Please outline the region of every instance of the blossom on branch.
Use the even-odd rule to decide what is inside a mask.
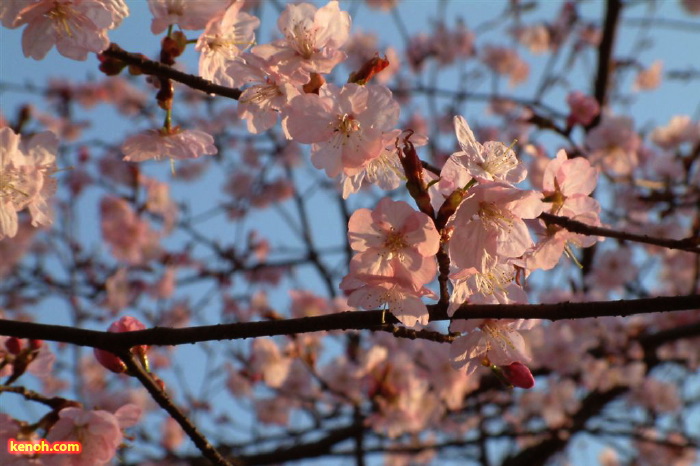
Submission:
[[[47,200],[56,191],[56,182],[51,176],[56,170],[55,159],[58,143],[56,136],[50,132],[44,132],[36,135],[27,141],[21,141],[20,135],[15,134],[11,128],[0,128],[0,240],[6,237],[14,237],[18,230],[18,212],[26,208],[30,212],[32,219],[31,226],[50,225],[52,220]]]
[[[476,139],[465,119],[461,116],[454,116],[454,124],[458,142],[462,150],[451,155],[454,161],[463,166],[472,177],[480,181],[486,180],[491,181],[502,181],[515,184],[524,180],[527,174],[524,164],[518,160],[513,150],[501,142],[495,141],[489,141],[481,145]]]
[[[350,273],[402,278],[417,287],[427,284],[434,278],[437,271],[437,265],[434,257],[439,248],[440,236],[431,218],[402,201],[394,201],[388,198],[383,198],[374,210],[360,209],[354,212],[348,222],[348,238],[351,248],[358,253],[352,259],[350,265]]]
[[[98,53],[107,48],[109,41],[106,31],[117,27],[130,12],[123,0],[40,0],[34,1],[17,2],[14,8],[4,8],[0,11],[3,25],[14,28],[27,24],[22,36],[22,47],[25,56],[39,60],[43,59],[54,44],[61,55],[77,60],[85,60],[89,52]],[[18,9],[19,4],[24,7]],[[13,19],[10,15],[17,15]]]
[[[197,41],[195,49],[201,53],[199,63],[199,74],[204,78],[224,86],[235,87],[233,78],[227,74],[226,69],[233,59],[240,54],[240,51],[253,45],[255,41],[255,35],[254,30],[261,24],[259,19],[245,12],[240,11],[243,4],[240,0],[231,4],[226,10],[218,15],[208,23],[206,28]]]
[[[346,58],[346,54],[338,49],[348,40],[351,23],[349,13],[340,10],[338,2],[334,0],[319,9],[310,3],[289,4],[279,17],[277,25],[284,38],[269,44],[256,46],[252,51],[257,55],[271,60],[279,66],[280,73],[307,81],[311,73],[327,74],[339,63]]]
[[[290,137],[299,143],[312,144],[311,160],[316,168],[324,169],[329,177],[334,177],[342,173],[351,176],[357,173],[372,160],[380,156],[385,147],[384,133],[393,130],[398,120],[399,107],[388,88],[378,85],[360,86],[356,84],[347,84],[341,88],[328,84],[321,88],[319,94],[302,94],[293,99],[284,122],[285,127]]]

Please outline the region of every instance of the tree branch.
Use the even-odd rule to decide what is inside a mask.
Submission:
[[[241,90],[219,85],[198,76],[185,73],[156,61],[150,60],[142,55],[128,52],[124,50],[115,43],[111,43],[109,47],[100,53],[102,55],[108,57],[117,59],[130,65],[138,67],[140,71],[146,74],[170,79],[186,85],[194,89],[200,90],[208,94],[214,94],[233,99],[238,100],[242,92]]]
[[[652,237],[645,235],[623,232],[606,228],[591,226],[567,217],[558,216],[543,212],[540,216],[545,222],[561,226],[567,230],[576,233],[592,236],[601,236],[653,245],[696,253],[700,255],[700,238],[691,237],[679,240]]]
[[[270,321],[250,322],[181,328],[170,328],[158,327],[134,332],[114,333],[82,329],[71,327],[0,319],[0,335],[3,335],[68,343],[102,349],[116,353],[137,345],[179,345],[207,341],[245,339],[265,336],[286,335],[323,331],[355,329],[382,330],[385,325],[399,322],[394,317],[382,310],[344,312],[312,317]],[[687,295],[629,300],[574,303],[539,304],[481,305],[464,304],[454,314],[453,319],[542,319],[550,321],[610,316],[626,316],[656,312],[665,312],[696,309],[700,308],[700,295]],[[448,320],[445,304],[428,305],[431,321]]]

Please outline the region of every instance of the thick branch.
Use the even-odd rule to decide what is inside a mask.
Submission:
[[[0,335],[62,342],[103,349],[117,353],[126,348],[139,345],[180,345],[206,341],[244,339],[266,336],[285,335],[322,331],[360,329],[380,330],[397,322],[391,315],[380,310],[345,312],[313,317],[270,321],[225,324],[174,329],[159,327],[135,332],[115,333],[81,329],[65,326],[49,325],[0,319]],[[626,316],[656,312],[680,311],[700,308],[700,295],[689,295],[629,300],[576,303],[502,305],[463,305],[455,312],[454,319],[542,319],[550,321],[610,316]],[[447,320],[446,305],[429,305],[431,321]]]
[[[146,74],[170,79],[186,85],[194,89],[200,90],[208,94],[214,94],[233,99],[238,100],[242,92],[241,90],[219,85],[200,77],[179,71],[171,67],[155,61],[150,60],[139,54],[131,53],[124,50],[115,43],[111,43],[109,47],[101,53],[102,55],[120,60],[132,66],[138,67],[140,71]]]

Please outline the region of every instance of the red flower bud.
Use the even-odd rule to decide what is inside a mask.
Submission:
[[[9,337],[5,342],[5,347],[10,354],[16,355],[20,353],[22,345],[21,340],[15,337]]]
[[[509,365],[501,367],[502,373],[507,381],[512,385],[520,388],[529,389],[534,387],[535,381],[533,376],[529,368],[520,362],[514,362]]]

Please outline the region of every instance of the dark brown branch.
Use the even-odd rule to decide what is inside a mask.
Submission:
[[[652,237],[645,235],[623,232],[606,228],[591,226],[581,222],[565,217],[556,216],[548,213],[542,213],[540,216],[545,222],[561,226],[567,230],[576,233],[593,236],[601,236],[653,245],[696,253],[700,255],[700,238],[689,238],[678,240]]]
[[[389,314],[380,310],[345,312],[320,316],[281,320],[213,325],[175,329],[159,327],[135,332],[115,333],[81,329],[65,326],[49,325],[0,319],[0,335],[55,341],[103,349],[117,353],[136,345],[180,345],[206,341],[244,339],[257,337],[337,330],[362,329],[379,330],[387,323],[398,322]],[[696,309],[700,308],[700,295],[687,295],[629,300],[574,303],[568,302],[555,304],[463,305],[455,312],[454,319],[542,319],[550,321],[610,316],[627,316],[657,312],[666,312]],[[445,305],[428,305],[431,321],[448,320]]]
[[[179,71],[171,67],[155,61],[150,60],[139,54],[131,53],[124,50],[115,43],[111,43],[109,47],[101,53],[102,55],[120,60],[132,66],[136,66],[145,74],[166,78],[179,82],[186,85],[191,88],[203,91],[208,94],[213,94],[233,99],[238,100],[242,92],[241,90],[219,85],[200,77]]]
[[[125,363],[130,373],[134,375],[147,390],[153,399],[180,425],[204,456],[214,464],[227,466],[240,465],[239,461],[231,462],[227,461],[207,439],[200,433],[196,427],[189,419],[170,399],[168,395],[143,368],[135,359],[132,353],[128,351],[122,351],[119,355]]]

